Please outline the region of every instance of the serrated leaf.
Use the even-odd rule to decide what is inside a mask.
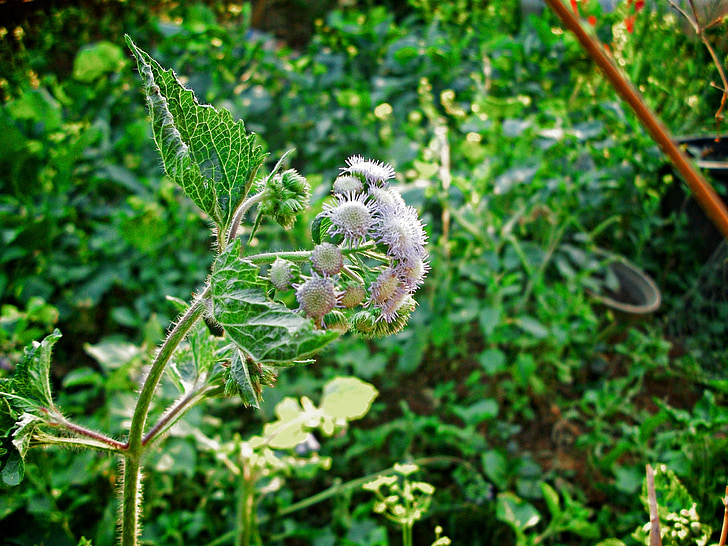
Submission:
[[[247,407],[253,407],[258,410],[261,399],[261,386],[259,381],[256,386],[251,378],[246,360],[246,356],[236,349],[233,355],[230,365],[226,370],[226,382],[225,389],[229,396],[235,394],[242,398],[243,404]]]
[[[57,329],[40,342],[35,342],[26,348],[23,361],[19,363],[13,376],[0,382],[0,481],[7,486],[14,486],[22,481],[24,474],[24,458],[36,427],[46,421],[48,415],[56,412],[50,387],[49,376],[52,348],[61,336]]]
[[[212,106],[199,104],[193,92],[182,85],[172,70],[162,68],[152,57],[134,45],[127,35],[126,40],[136,60],[143,82],[151,116],[154,138],[163,160],[165,171],[203,211],[209,215],[217,225],[220,233],[226,233],[231,224],[235,211],[248,194],[255,176],[265,157],[261,146],[254,144],[255,135],[246,132],[243,120],[234,121],[230,113],[223,109],[219,111]]]
[[[310,320],[267,297],[265,280],[259,277],[259,267],[240,258],[240,241],[238,240],[216,259],[211,278],[212,315],[221,325],[240,350],[257,363],[268,363],[278,366],[288,366],[297,361],[310,357],[339,335],[335,332],[316,329]]]
[[[47,409],[54,408],[49,378],[52,348],[61,336],[61,332],[57,329],[39,343],[35,342],[25,349],[24,359],[17,367],[14,375],[9,383],[10,390],[3,390],[13,395],[10,405],[20,409],[33,411],[40,407]]]

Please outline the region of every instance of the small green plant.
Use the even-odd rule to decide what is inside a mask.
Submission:
[[[167,174],[203,212],[211,224],[216,253],[208,281],[181,313],[142,377],[127,436],[120,440],[70,421],[55,402],[50,381],[51,351],[61,336],[58,330],[27,349],[13,376],[0,382],[0,478],[4,487],[18,485],[24,477],[26,451],[41,444],[93,449],[121,456],[123,463],[122,505],[119,518],[121,543],[126,546],[138,544],[142,495],[142,470],[145,456],[186,412],[207,398],[224,394],[240,396],[245,406],[258,408],[264,387],[273,385],[279,369],[311,363],[311,357],[348,329],[369,338],[385,336],[402,330],[415,307],[414,292],[420,287],[428,271],[427,237],[416,210],[408,205],[390,184],[396,173],[390,165],[357,155],[349,157],[333,184],[333,203],[327,203],[310,227],[314,249],[288,252],[254,253],[243,247],[242,234],[251,242],[268,217],[287,230],[308,205],[310,187],[306,179],[293,169],[283,170],[285,153],[267,176],[257,176],[267,157],[253,135],[227,111],[199,104],[193,92],[182,85],[172,71],[165,69],[127,37],[127,43],[137,62],[151,116],[153,135]],[[322,410],[306,404],[303,409],[304,420],[289,415],[267,432],[272,443],[299,439],[304,427],[321,426],[324,432],[332,432],[348,414],[342,414],[332,393]],[[165,373],[180,391],[176,402],[161,412],[154,409],[155,393]],[[239,463],[249,475],[243,483],[255,484],[256,461],[262,461],[253,448],[264,448],[266,442],[253,442],[240,451]],[[247,518],[238,543],[249,543],[257,528],[250,511],[240,510]],[[243,496],[247,507],[254,500],[252,494]]]
[[[514,493],[507,491],[499,494],[497,500],[496,515],[497,519],[509,525],[514,532],[517,546],[524,546],[541,544],[551,537],[564,533],[571,533],[586,539],[595,539],[599,536],[597,527],[592,523],[588,521],[591,515],[591,511],[565,491],[560,494],[546,482],[541,482],[540,489],[550,516],[548,523],[542,531],[537,531],[537,527],[545,519],[539,511],[529,502],[523,499]]]
[[[645,509],[649,515],[649,521],[635,530],[631,537],[646,546],[704,546],[710,542],[712,527],[701,521],[697,511],[697,504],[675,473],[663,464],[657,464],[653,470],[652,465],[647,465],[646,477],[643,482],[641,500]],[[609,539],[599,543],[598,546],[624,546],[625,543],[617,539]],[[726,537],[724,530],[719,545],[724,546]],[[728,521],[728,517],[724,522],[724,529]],[[728,507],[725,514],[728,516]]]
[[[420,466],[413,464],[395,464],[394,469],[395,475],[380,476],[373,480],[362,485],[363,489],[373,492],[377,497],[372,508],[374,512],[380,514],[401,527],[404,546],[413,546],[413,526],[429,509],[435,489],[431,484],[421,481],[410,481],[409,476],[418,471]],[[450,538],[441,535],[443,529],[439,526],[435,528],[436,539],[431,546],[445,546],[451,544]]]
[[[317,406],[306,396],[299,400],[287,397],[277,404],[275,410],[277,420],[265,425],[262,434],[244,440],[236,438],[222,445],[207,437],[204,442],[238,479],[236,521],[237,529],[228,536],[220,537],[216,543],[220,543],[230,537],[236,546],[263,545],[260,537],[258,512],[260,503],[264,496],[280,490],[286,477],[292,475],[298,469],[330,469],[331,458],[318,456],[319,443],[313,433],[319,433],[327,437],[343,432],[350,421],[364,417],[378,393],[373,386],[356,378],[337,377],[324,385],[321,403]],[[307,505],[306,499],[297,503],[298,510]]]

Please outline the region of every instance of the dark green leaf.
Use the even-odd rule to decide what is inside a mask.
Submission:
[[[248,194],[256,173],[264,159],[263,147],[254,144],[255,135],[246,131],[242,120],[235,121],[227,110],[217,110],[211,106],[199,104],[193,92],[180,83],[172,70],[165,70],[149,55],[134,45],[128,36],[127,43],[137,61],[139,71],[143,81],[152,120],[153,134],[163,160],[165,171],[203,211],[213,219],[221,233],[227,232],[236,209]]]
[[[213,315],[240,349],[256,362],[286,365],[290,362],[308,358],[339,335],[334,332],[316,329],[310,320],[267,297],[265,280],[259,277],[259,267],[240,258],[240,240],[220,256],[214,265],[211,279]]]

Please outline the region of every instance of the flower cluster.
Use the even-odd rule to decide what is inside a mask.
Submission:
[[[301,274],[298,282],[291,282],[300,311],[315,321],[319,327],[353,330],[370,337],[379,337],[399,331],[405,325],[416,304],[412,295],[421,286],[428,271],[427,236],[416,209],[407,205],[397,190],[389,184],[396,174],[391,165],[357,156],[351,156],[332,185],[332,202],[324,205],[323,212],[314,220],[313,236],[316,247],[307,257],[309,274]],[[291,281],[293,266],[279,261],[269,271],[270,281],[281,291]]]

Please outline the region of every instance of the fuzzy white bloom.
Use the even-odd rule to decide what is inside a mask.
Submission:
[[[347,193],[336,195],[337,201],[334,205],[328,203],[324,205],[323,215],[331,220],[331,226],[328,232],[330,236],[342,235],[346,246],[352,247],[360,245],[367,239],[372,222],[372,212],[364,194]]]
[[[359,155],[349,157],[346,161],[347,167],[343,168],[342,172],[347,174],[363,176],[366,181],[370,184],[381,184],[395,177],[396,172],[392,166],[386,163],[365,158]]]
[[[387,254],[396,259],[413,263],[426,256],[425,247],[427,240],[427,236],[418,215],[417,210],[410,206],[387,206],[378,207],[372,226],[373,237],[376,242],[387,246]]]

